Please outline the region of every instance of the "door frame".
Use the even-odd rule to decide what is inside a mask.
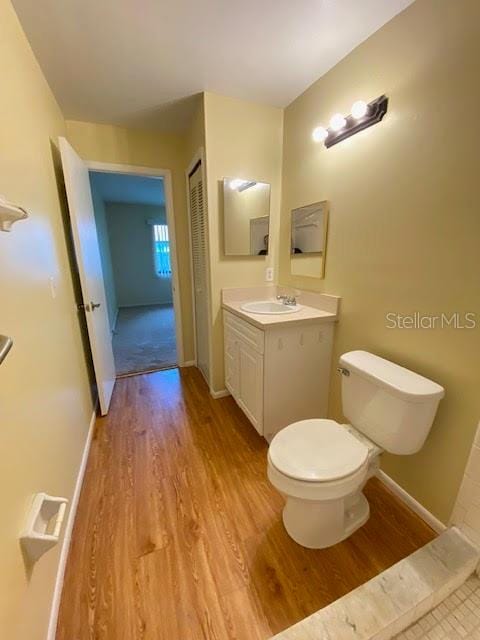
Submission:
[[[185,366],[184,354],[183,329],[181,306],[181,291],[179,277],[174,208],[171,169],[165,169],[115,163],[108,163],[93,161],[85,161],[88,170],[97,172],[108,173],[113,173],[146,177],[161,177],[164,181],[166,216],[169,235],[170,247],[170,253],[172,272],[172,293],[174,310],[176,342],[178,366]]]
[[[210,264],[208,210],[208,204],[206,184],[206,175],[205,152],[204,147],[200,147],[193,155],[185,171],[185,182],[187,206],[190,265],[192,284],[192,310],[193,328],[194,358],[194,364],[197,365],[197,349],[196,326],[195,301],[194,273],[193,270],[193,255],[190,200],[190,184],[189,182],[190,174],[200,161],[202,176],[205,216],[205,235],[207,255],[206,256],[206,274],[207,296],[207,315],[208,325],[207,329],[209,370],[207,384],[211,393],[212,389],[212,358],[213,356],[211,340],[212,315],[211,298]]]

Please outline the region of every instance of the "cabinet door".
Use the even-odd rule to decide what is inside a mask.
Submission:
[[[238,393],[236,399],[239,405],[245,413],[257,431],[263,436],[263,355],[258,353],[242,340],[238,340],[237,344],[238,352]]]
[[[230,327],[225,327],[225,386],[236,400],[238,397],[239,359],[238,352],[238,342],[236,333]]]

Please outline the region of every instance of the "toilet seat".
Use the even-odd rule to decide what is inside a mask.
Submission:
[[[294,423],[277,433],[270,444],[268,457],[270,463],[280,474],[301,483],[333,483],[357,474],[365,465],[368,459],[369,453],[368,447],[361,442],[335,421],[326,419],[311,419]]]
[[[275,435],[269,447],[267,473],[271,483],[286,499],[282,517],[284,525],[290,537],[304,547],[317,549],[331,546],[346,538],[367,521],[369,516],[369,505],[361,490],[367,478],[370,464],[369,447],[335,421],[324,419],[310,419],[291,424]]]

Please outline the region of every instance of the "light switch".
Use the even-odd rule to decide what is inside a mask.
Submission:
[[[272,282],[274,278],[274,271],[273,267],[267,267],[265,271],[265,280],[268,282]]]

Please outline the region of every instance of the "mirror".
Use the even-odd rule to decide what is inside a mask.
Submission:
[[[263,256],[268,254],[269,234],[270,199],[270,184],[237,178],[223,178],[224,225],[224,240],[225,256]]]
[[[324,201],[291,210],[291,274],[319,278],[324,278],[328,217],[328,203]]]

